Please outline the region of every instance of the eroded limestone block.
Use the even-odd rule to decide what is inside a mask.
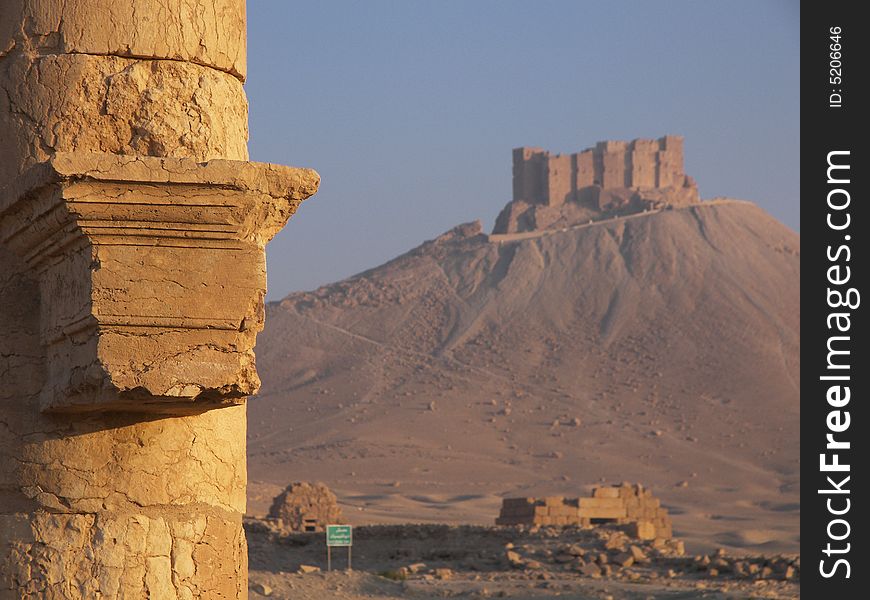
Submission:
[[[240,515],[206,510],[193,515],[162,513],[139,513],[65,514],[37,512],[27,518],[19,515],[0,515],[0,532],[9,531],[13,536],[0,539],[1,570],[8,575],[10,581],[0,582],[0,596],[4,597],[4,590],[15,589],[19,597],[57,598],[89,600],[95,598],[117,599],[142,597],[171,600],[183,600],[197,598],[245,598],[246,547]]]
[[[0,188],[8,185],[27,168],[60,152],[105,152],[119,154],[190,158],[202,161],[217,158],[247,160],[247,102],[241,82],[231,75],[191,63],[167,60],[136,60],[111,56],[92,56],[81,54],[33,56],[18,53],[0,60],[0,141]]]
[[[160,58],[197,63],[230,73],[244,80],[246,55],[246,27],[245,0],[78,0],[72,3],[65,0],[4,0],[0,6],[0,56],[17,49],[45,52]]]
[[[192,160],[91,153],[59,154],[32,169],[0,193],[0,238],[37,273],[42,299],[40,339],[48,351],[48,372],[40,397],[43,411],[127,411],[184,414],[241,402],[259,388],[253,352],[256,334],[263,327],[265,286],[264,247],[304,200],[316,191],[320,177],[312,170],[238,161],[216,160],[201,164]]]
[[[18,509],[90,513],[105,511],[128,512],[148,507],[169,507],[180,509],[191,504],[211,506],[228,512],[245,512],[245,407],[233,407],[175,419],[158,419],[146,422],[136,422],[135,416],[122,416],[64,424],[60,429],[30,406],[19,408],[7,407],[8,419],[20,433],[0,432],[0,457],[11,460],[10,456],[17,456],[8,473],[0,475],[0,483],[16,492]]]
[[[0,596],[75,599],[148,597],[174,599],[246,597],[246,557],[241,519],[245,506],[245,408],[241,406],[180,418],[143,420],[141,415],[78,415],[73,419],[41,414],[36,410],[40,365],[46,362],[38,342],[38,317],[30,309],[38,304],[38,287],[14,271],[18,260],[0,249],[0,324],[4,333],[0,355],[20,377],[4,377],[0,397]]]
[[[0,598],[58,598],[79,600],[151,597],[173,599],[246,598],[246,560],[241,519],[245,506],[245,406],[239,406],[177,418],[145,418],[141,415],[82,414],[72,418],[42,414],[37,410],[40,382],[47,358],[39,339],[39,285],[26,276],[28,266],[1,246],[0,253],[0,374],[4,383],[0,390]]]

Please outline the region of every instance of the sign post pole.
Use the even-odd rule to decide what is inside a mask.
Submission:
[[[328,570],[331,570],[331,549],[333,546],[344,547],[348,548],[347,561],[347,569],[352,571],[352,527],[349,525],[326,525],[326,539],[328,559]]]

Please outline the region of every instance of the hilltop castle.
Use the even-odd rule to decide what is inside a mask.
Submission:
[[[667,206],[678,206],[699,202],[697,184],[683,171],[683,137],[669,135],[656,139],[637,139],[630,141],[603,141],[590,148],[574,154],[553,154],[540,148],[522,147],[513,150],[513,201],[503,210],[496,223],[495,233],[505,233],[568,225],[583,219],[594,219]]]

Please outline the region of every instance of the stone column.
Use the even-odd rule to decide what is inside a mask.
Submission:
[[[264,246],[320,182],[315,171],[247,162],[247,105],[242,85],[245,73],[245,0],[1,0],[0,13],[0,598],[247,598],[246,547],[241,523],[245,508],[245,397],[258,389],[252,346],[264,318],[265,271]]]

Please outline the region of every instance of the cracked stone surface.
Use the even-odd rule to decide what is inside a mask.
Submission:
[[[42,297],[52,300],[41,304],[40,337],[47,348],[47,371],[40,402],[41,410],[86,412],[115,410],[169,414],[188,414],[219,406],[238,404],[259,389],[253,347],[264,320],[265,274],[264,247],[304,200],[315,192],[320,178],[313,170],[221,159],[202,164],[190,159],[124,156],[102,153],[58,153],[47,163],[36,165],[0,194],[0,238],[37,273]]]
[[[245,0],[173,0],[153,1],[132,0],[107,2],[102,0],[5,0],[0,5],[0,57],[15,50],[169,59],[196,63],[229,73],[243,80],[245,75],[246,47],[245,30],[246,26]]]
[[[215,158],[247,160],[247,102],[241,82],[231,75],[192,63],[166,60],[146,60],[79,54],[35,56],[15,52],[0,61],[0,139],[5,140],[0,155],[0,187],[7,185],[29,167],[59,152],[104,152],[117,154],[191,158],[203,161]]]
[[[0,326],[6,334],[0,350],[0,440],[0,597],[79,598],[121,598],[147,596],[154,598],[242,598],[245,594],[246,556],[241,520],[245,507],[245,408],[241,406],[179,418],[143,419],[131,414],[70,419],[41,414],[35,407],[46,367],[45,349],[39,342],[39,285],[25,274],[26,266],[8,251],[0,249]]]
[[[0,305],[0,598],[92,599],[96,598],[233,599],[247,598],[247,554],[242,519],[246,507],[245,398],[259,386],[253,354],[256,333],[262,328],[265,287],[265,245],[320,183],[315,171],[248,162],[245,75],[245,0],[3,0],[0,9]]]

